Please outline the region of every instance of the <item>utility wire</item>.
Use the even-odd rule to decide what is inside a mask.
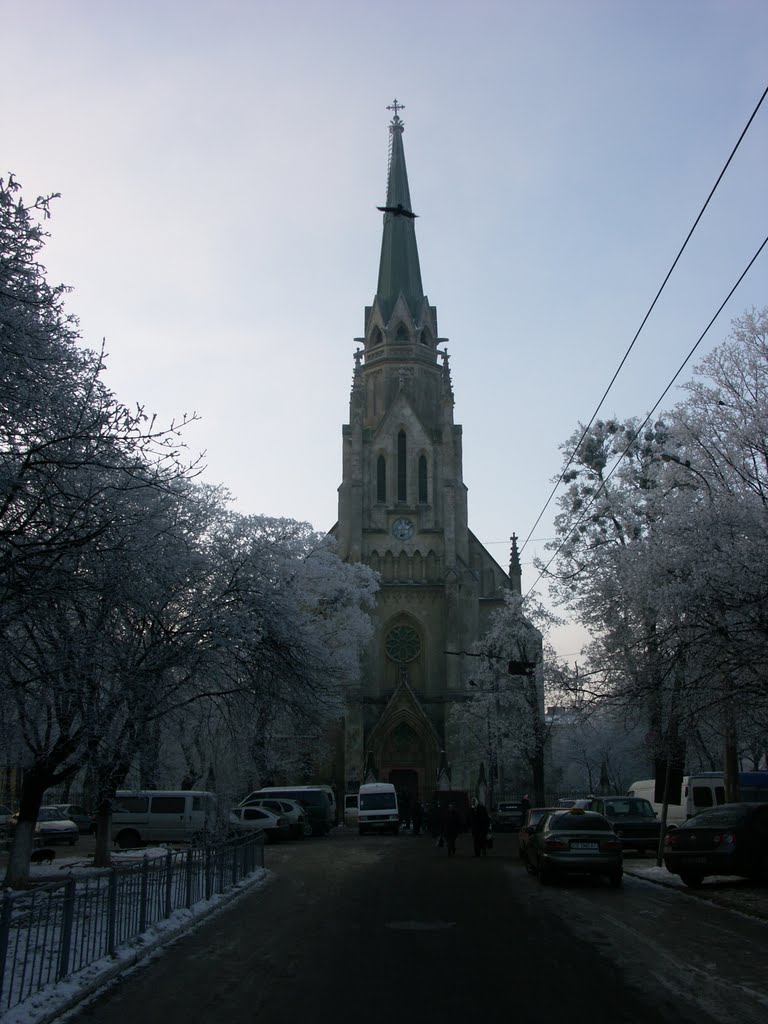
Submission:
[[[711,190],[665,277],[633,338],[583,432],[558,478],[549,496],[520,549],[521,556],[565,475],[573,462],[581,444],[588,432],[625,363],[683,253],[731,162],[768,93],[768,85],[747,122]]]
[[[768,243],[767,235],[726,296],[693,346],[645,418],[632,436],[629,442],[587,504],[569,532],[569,537],[582,521],[598,497],[604,490],[607,483],[677,379],[742,281]],[[567,539],[563,539],[532,585],[525,594],[527,598],[564,546]]]

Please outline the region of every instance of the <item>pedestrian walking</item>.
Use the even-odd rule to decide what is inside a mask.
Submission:
[[[459,815],[455,806],[452,802],[448,807],[445,819],[444,831],[448,849],[448,857],[456,855],[456,842],[461,826]]]
[[[413,833],[416,837],[420,834],[423,818],[423,810],[420,801],[416,799],[413,806],[412,815]]]
[[[490,829],[490,818],[484,805],[480,803],[477,799],[473,799],[469,819],[470,828],[473,839],[474,857],[486,856],[488,843],[487,842]]]

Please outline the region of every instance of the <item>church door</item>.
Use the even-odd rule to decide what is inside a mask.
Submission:
[[[389,773],[388,781],[394,785],[397,791],[401,820],[410,821],[412,806],[419,797],[419,783],[418,772],[413,769],[392,769]]]

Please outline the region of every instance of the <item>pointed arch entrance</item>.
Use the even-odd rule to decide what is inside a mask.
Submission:
[[[391,781],[408,801],[408,806],[416,799],[426,800],[431,796],[439,765],[440,745],[437,733],[407,681],[402,679],[368,738],[367,752],[378,766],[379,781]]]

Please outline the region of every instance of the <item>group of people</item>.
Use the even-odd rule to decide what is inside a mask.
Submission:
[[[442,805],[435,800],[429,805],[423,804],[417,799],[410,801],[406,794],[398,795],[401,809],[401,827],[411,830],[414,835],[419,835],[423,827],[429,831],[437,846],[446,846],[448,857],[455,856],[457,838],[466,827],[472,834],[474,857],[484,857],[493,844],[491,819],[485,806],[476,797],[472,801],[465,820],[456,804],[452,802]],[[531,805],[527,793],[521,800],[524,813]]]
[[[472,836],[474,857],[484,857],[493,844],[491,819],[485,806],[474,797],[467,818],[467,825]],[[462,820],[455,804],[450,803],[447,807],[444,815],[440,816],[437,829],[432,829],[437,838],[437,843],[441,846],[445,843],[449,857],[456,855],[456,841],[462,829]],[[532,806],[526,793],[521,802],[524,814]]]

